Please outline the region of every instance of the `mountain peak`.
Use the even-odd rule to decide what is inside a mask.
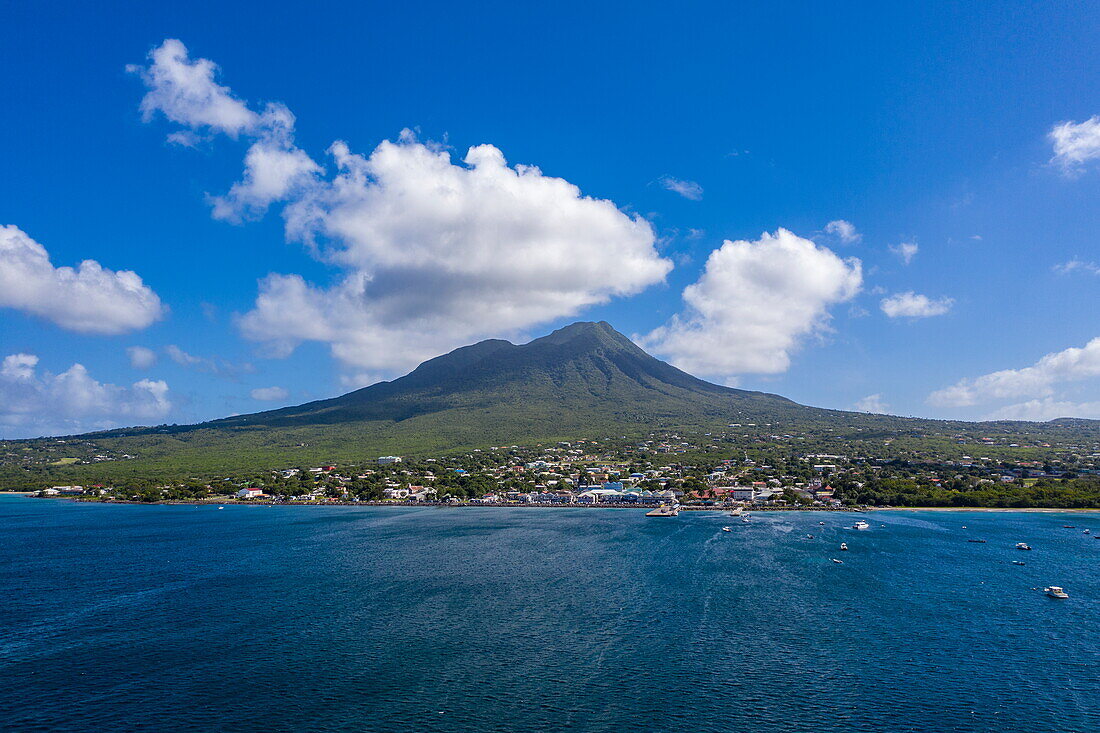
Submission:
[[[576,344],[582,348],[594,348],[598,347],[634,350],[638,348],[632,341],[605,321],[593,322],[579,321],[558,329],[543,337],[531,341],[527,346]]]

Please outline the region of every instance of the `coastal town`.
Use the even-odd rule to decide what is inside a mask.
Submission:
[[[108,484],[45,486],[33,492],[36,496],[103,501],[156,502],[222,502],[397,505],[420,504],[507,506],[650,507],[669,505],[692,509],[750,506],[759,509],[803,509],[836,510],[868,506],[1027,506],[1027,495],[1053,487],[1064,495],[1043,493],[1045,504],[1090,507],[1089,496],[1076,497],[1065,489],[1083,482],[1092,487],[1100,476],[1100,451],[1096,446],[998,445],[994,438],[971,442],[976,454],[956,452],[956,457],[880,457],[822,452],[793,452],[774,437],[757,445],[732,448],[729,434],[696,436],[656,433],[643,441],[579,440],[536,446],[499,446],[440,457],[379,456],[355,462],[294,466],[247,475],[172,482],[130,481]],[[1045,459],[1005,458],[1014,454],[1028,455],[1043,448]]]

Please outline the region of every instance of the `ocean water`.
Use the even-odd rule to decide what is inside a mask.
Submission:
[[[1085,731],[1100,726],[1100,543],[1081,530],[1100,532],[1100,514],[874,512],[869,531],[848,530],[856,514],[756,513],[747,524],[715,512],[685,513],[674,519],[646,519],[639,510],[86,505],[0,496],[0,728],[7,730],[184,731],[238,730],[431,731]],[[1040,592],[1048,584],[1064,585],[1072,598],[1056,602]],[[1013,549],[1018,540],[1032,544],[1032,553]]]

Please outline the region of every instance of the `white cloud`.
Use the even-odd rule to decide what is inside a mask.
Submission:
[[[14,225],[0,226],[0,307],[9,307],[49,320],[67,330],[97,334],[116,334],[145,328],[161,317],[165,311],[158,296],[132,271],[110,271],[93,260],[85,260],[77,267],[54,267],[45,248]]]
[[[1052,128],[1049,134],[1053,147],[1054,155],[1052,162],[1058,163],[1068,173],[1079,171],[1083,164],[1100,157],[1100,117],[1094,116],[1080,123],[1070,121],[1059,123]]]
[[[270,105],[264,115],[259,138],[249,149],[245,158],[245,171],[243,180],[233,185],[227,195],[211,198],[214,218],[235,222],[263,217],[271,203],[285,200],[297,191],[310,185],[323,170],[307,154],[292,143],[294,116],[282,105]]]
[[[132,368],[144,370],[152,367],[157,361],[157,356],[155,352],[148,348],[140,346],[132,346],[125,349]]]
[[[0,365],[0,433],[5,437],[74,433],[163,418],[171,408],[168,385],[164,381],[143,379],[128,387],[100,383],[91,377],[84,366],[75,363],[63,373],[37,372],[38,356],[20,353],[7,356]]]
[[[256,370],[251,363],[234,364],[219,358],[212,358],[193,355],[185,351],[177,345],[170,343],[164,350],[168,357],[178,365],[201,372],[234,379],[243,373],[251,373]]]
[[[215,218],[237,223],[262,217],[272,203],[286,200],[298,189],[309,185],[322,170],[307,154],[293,144],[295,117],[285,106],[277,103],[268,104],[262,112],[255,112],[233,95],[230,89],[213,82],[217,66],[207,59],[191,60],[185,46],[179,40],[169,39],[148,55],[152,62],[148,67],[130,66],[129,70],[140,75],[148,90],[140,106],[147,122],[159,111],[171,121],[187,126],[192,129],[169,134],[169,140],[193,148],[201,139],[193,130],[206,130],[226,133],[235,138],[241,134],[256,138],[246,153],[244,179],[234,184],[225,196],[209,196]]]
[[[277,386],[271,386],[273,387],[259,388],[251,390],[250,395],[254,400],[261,401],[285,401],[289,396],[289,392],[284,388]]]
[[[1046,355],[1033,365],[1025,368],[1001,370],[972,379],[964,379],[949,387],[933,392],[928,399],[930,404],[943,407],[962,407],[985,403],[995,400],[1029,397],[1049,397],[1053,395],[1055,385],[1100,376],[1100,336],[1088,342],[1084,347],[1074,347]]]
[[[340,375],[340,380],[341,386],[354,390],[369,386],[382,381],[382,378],[376,374],[365,372],[358,372],[356,373],[348,373]]]
[[[881,414],[886,414],[889,409],[889,405],[884,402],[882,395],[876,393],[865,397],[857,401],[854,406],[855,410],[862,412]]]
[[[1075,258],[1066,262],[1055,265],[1052,269],[1056,274],[1066,275],[1077,271],[1089,273],[1095,275],[1100,275],[1100,265],[1094,262],[1082,260]]]
[[[659,182],[665,189],[673,192],[685,198],[696,201],[703,199],[703,188],[697,183],[693,181],[681,180],[667,175],[660,178]]]
[[[287,354],[304,340],[327,342],[338,359],[355,367],[384,371],[408,368],[428,357],[483,336],[513,332],[560,317],[573,315],[588,306],[635,293],[664,279],[672,264],[656,254],[653,230],[645,220],[624,215],[611,202],[585,197],[574,185],[529,166],[509,167],[500,151],[488,144],[469,149],[463,165],[452,162],[450,155],[405,137],[397,142],[384,142],[367,158],[352,154],[342,142],[332,146],[339,173],[332,182],[312,188],[286,210],[288,236],[309,243],[320,258],[343,269],[344,274],[332,287],[317,287],[297,275],[271,274],[261,282],[255,308],[237,321],[245,337],[268,344],[276,354]]]
[[[844,243],[855,243],[861,240],[862,236],[853,224],[845,220],[833,220],[826,224],[824,230],[826,233],[837,237]]]
[[[725,377],[743,373],[779,373],[788,369],[791,355],[803,337],[826,328],[829,306],[852,299],[862,283],[861,263],[855,258],[843,260],[830,250],[781,228],[775,234],[764,233],[758,241],[727,241],[710,255],[700,280],[684,289],[685,310],[643,338],[643,345],[656,353],[668,356],[676,365],[692,373]]]
[[[986,420],[1010,420],[1047,421],[1059,418],[1068,417],[1095,419],[1100,419],[1100,401],[1083,403],[1060,401],[1050,398],[1042,398],[1004,406],[985,416]]]
[[[419,142],[406,130],[396,142],[382,142],[367,158],[353,153],[343,141],[331,145],[336,171],[331,179],[293,142],[293,114],[274,103],[259,115],[213,80],[214,64],[202,59],[191,61],[180,42],[168,41],[152,54],[153,65],[140,71],[149,89],[142,107],[148,115],[158,110],[182,125],[253,136],[244,177],[225,197],[213,197],[214,217],[237,221],[261,215],[272,202],[284,201],[287,238],[303,242],[314,256],[341,271],[331,285],[308,283],[298,275],[272,273],[261,281],[255,308],[236,320],[244,336],[263,344],[271,356],[286,356],[303,341],[327,342],[335,356],[352,367],[383,372],[402,370],[450,348],[490,335],[518,335],[523,329],[563,317],[618,296],[631,295],[662,281],[673,264],[657,254],[653,229],[645,219],[625,215],[612,202],[584,196],[575,185],[526,165],[508,166],[501,151],[491,145],[473,146],[458,164],[443,147]]]
[[[151,120],[157,112],[163,113],[166,118],[195,130],[205,129],[216,132],[222,132],[234,137],[257,126],[260,121],[259,116],[234,96],[228,88],[219,85],[213,80],[218,66],[206,59],[191,60],[183,43],[175,39],[166,39],[161,45],[150,52],[149,57],[153,63],[146,67],[131,65],[127,70],[140,75],[148,90],[143,99],[140,108],[146,121]],[[195,137],[176,134],[172,136],[176,142],[193,144]]]
[[[889,247],[890,251],[901,259],[905,265],[909,265],[912,261],[920,249],[917,244],[912,242],[904,242]]]
[[[950,310],[954,302],[951,298],[932,299],[927,296],[910,291],[896,294],[883,299],[880,304],[883,312],[890,318],[906,317],[911,318],[920,318],[944,315]]]

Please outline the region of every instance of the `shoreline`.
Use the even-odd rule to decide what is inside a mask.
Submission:
[[[495,503],[466,503],[365,501],[361,502],[337,501],[322,502],[268,501],[241,501],[230,498],[202,500],[172,500],[153,502],[72,497],[39,497],[25,491],[0,491],[0,495],[21,496],[25,498],[64,501],[73,503],[164,506],[302,506],[325,507],[372,507],[395,508],[426,507],[463,509],[468,508],[569,509],[614,509],[653,510],[654,505],[619,504]],[[876,506],[830,508],[822,507],[742,507],[745,512],[785,512],[798,511],[823,513],[859,513],[881,511],[1009,513],[1098,513],[1100,508],[1018,507],[962,507],[940,506],[932,507]],[[690,506],[680,504],[679,510],[689,512],[729,512],[737,507]]]

